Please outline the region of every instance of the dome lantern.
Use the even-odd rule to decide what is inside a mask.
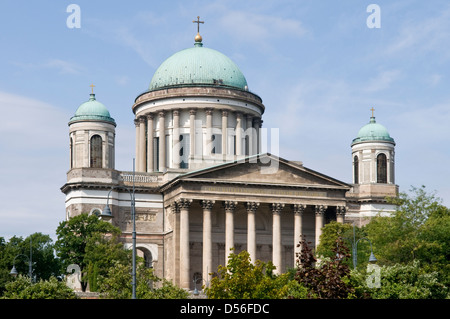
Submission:
[[[239,68],[230,58],[218,51],[203,46],[202,38],[199,32],[199,25],[204,22],[199,17],[192,22],[198,24],[195,39],[194,47],[182,50],[174,54],[168,58],[158,67],[153,76],[149,87],[149,91],[154,91],[162,89],[182,87],[205,86],[222,87],[241,90],[248,91],[248,85],[245,77]]]
[[[89,100],[81,104],[76,111],[74,116],[69,120],[69,125],[75,122],[82,121],[101,121],[108,122],[116,126],[115,120],[111,117],[109,112],[107,108],[103,104],[96,100],[95,95],[93,92],[93,85],[91,85],[92,91],[91,91]]]
[[[368,124],[367,124],[360,129],[356,138],[352,142],[352,146],[359,143],[373,141],[378,141],[389,142],[395,145],[395,141],[390,135],[386,128],[382,125],[376,122],[375,118],[373,114],[374,109],[372,107],[372,115]]]

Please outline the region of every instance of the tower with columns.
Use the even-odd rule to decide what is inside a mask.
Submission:
[[[155,71],[147,91],[137,96],[132,106],[135,117],[135,152],[136,172],[116,170],[114,166],[114,141],[116,124],[105,107],[96,100],[93,91],[87,105],[82,104],[69,123],[71,161],[66,183],[61,189],[66,196],[66,218],[83,213],[100,213],[108,200],[112,213],[111,222],[120,228],[125,247],[130,249],[132,240],[131,204],[128,189],[133,186],[135,193],[136,243],[138,254],[146,260],[148,267],[153,267],[157,276],[166,278],[186,289],[194,289],[193,278],[202,278],[202,284],[207,285],[219,265],[225,265],[231,252],[248,251],[252,262],[259,260],[273,262],[279,274],[296,265],[297,246],[303,235],[315,248],[319,243],[323,226],[331,221],[346,222],[348,217],[357,218],[365,208],[366,200],[380,200],[379,185],[372,185],[374,159],[381,153],[386,155],[386,170],[381,191],[391,190],[394,182],[393,160],[394,140],[368,140],[363,132],[353,141],[352,150],[358,158],[357,173],[353,184],[348,184],[306,167],[300,161],[290,161],[268,153],[261,153],[262,119],[265,107],[260,97],[249,90],[246,78],[235,63],[222,53],[204,46],[198,31],[193,47],[177,52],[164,61]],[[199,17],[195,23],[201,24]]]
[[[115,139],[115,129],[116,125],[115,120],[111,117],[109,112],[103,104],[96,100],[95,95],[92,90],[89,100],[81,104],[78,108],[74,116],[69,120],[70,150],[70,168],[87,168],[114,169],[115,151],[114,153]]]
[[[261,98],[248,90],[246,79],[234,62],[220,52],[203,46],[201,37],[196,37],[194,47],[177,52],[162,63],[153,76],[148,90],[137,97],[132,108],[135,115],[136,139],[136,167],[138,172],[171,172],[178,173],[222,163],[259,153],[261,119],[264,109]]]
[[[360,225],[368,222],[370,218],[378,214],[389,214],[397,208],[387,201],[387,197],[394,197],[398,196],[398,187],[395,183],[395,141],[384,126],[376,122],[374,114],[374,108],[371,108],[372,114],[369,123],[363,126],[359,131],[357,136],[352,142],[351,146],[352,150],[353,186],[347,196],[349,200],[349,212],[348,217],[352,220],[357,220]]]

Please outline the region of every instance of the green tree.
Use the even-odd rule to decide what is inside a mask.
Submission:
[[[380,262],[386,264],[403,263],[407,263],[412,261],[419,257],[418,252],[425,243],[437,243],[442,241],[438,238],[434,238],[425,235],[424,231],[429,230],[429,226],[437,226],[430,221],[430,218],[449,216],[449,210],[441,205],[441,200],[433,193],[427,193],[424,185],[421,188],[411,187],[412,196],[405,193],[400,193],[398,198],[392,198],[388,200],[392,203],[398,205],[396,211],[389,217],[375,216],[366,227],[366,231],[377,248]]]
[[[146,268],[142,259],[138,258],[137,264],[136,281],[136,299],[184,299],[188,297],[189,293],[182,289],[177,287],[167,280],[156,277],[151,268]],[[105,276],[99,276],[99,292],[101,293],[101,297],[109,299],[130,299],[132,294],[132,288],[131,284],[132,280],[130,263],[126,264],[116,262],[115,266],[110,268]]]
[[[361,240],[359,239],[366,238],[370,239],[365,227],[357,227],[351,224],[344,224],[333,221],[324,226],[322,229],[322,233],[320,237],[320,241],[315,254],[318,258],[334,258],[334,250],[336,247],[338,239],[341,238],[342,244],[350,250],[350,256],[342,262],[346,263],[349,267],[353,268],[353,246],[357,243],[357,267],[360,269],[366,269],[371,251],[369,242],[365,240]],[[376,249],[373,253],[377,254]]]
[[[339,237],[343,239],[343,244],[347,247],[351,247],[351,243],[353,239],[353,232],[352,225],[340,223],[333,221],[324,226],[322,229],[322,233],[320,238],[320,242],[316,250],[315,255],[324,258],[334,258],[334,251],[337,245],[337,241]],[[347,261],[351,261],[349,257]]]
[[[106,273],[112,264],[117,260],[126,260],[128,252],[123,249],[123,245],[118,240],[120,233],[120,229],[107,222],[101,220],[95,215],[89,215],[85,213],[74,217],[66,221],[61,222],[56,231],[58,238],[55,244],[58,256],[62,259],[64,269],[71,264],[76,264],[80,267],[82,274],[82,290],[85,291],[88,283],[88,263],[97,264],[99,274]]]
[[[300,242],[301,251],[297,261],[298,266],[295,278],[299,283],[307,288],[309,292],[308,298],[333,299],[354,298],[355,294],[355,290],[350,279],[350,269],[348,265],[345,261],[350,257],[349,250],[344,244],[341,237],[338,237],[333,247],[331,259],[325,258],[318,265],[317,260],[305,239]]]
[[[423,185],[421,188],[411,187],[411,196],[402,192],[398,198],[390,200],[399,206],[391,217],[376,216],[366,227],[367,234],[371,239],[377,252],[377,258],[381,264],[387,265],[402,264],[406,265],[416,260],[420,261],[421,268],[430,272],[437,271],[441,280],[446,286],[450,286],[450,210],[441,204],[442,200],[433,193],[428,193]]]
[[[29,271],[29,266],[28,261],[30,257],[30,241],[31,239],[32,263],[32,277],[36,280],[44,279],[45,280],[51,277],[60,275],[60,260],[55,256],[54,245],[50,236],[39,233],[34,233],[24,239],[20,237],[13,236],[7,243],[4,238],[0,238],[0,294],[4,291],[6,283],[13,279],[10,273],[15,258],[15,266],[19,274],[28,275]]]
[[[272,271],[276,268],[270,261],[266,263],[256,259],[254,264],[250,262],[250,257],[248,251],[243,251],[238,254],[230,253],[227,266],[219,266],[218,271],[218,276],[212,278],[209,288],[204,288],[208,298],[215,299],[271,299],[286,298],[290,295],[301,296],[302,286],[293,283],[289,285],[289,274],[274,275]]]
[[[398,264],[380,267],[380,288],[368,288],[366,282],[367,275],[365,271],[359,271],[352,272],[352,280],[360,294],[363,293],[374,299],[446,299],[450,298],[449,288],[439,280],[440,276],[437,271],[429,272],[424,271],[418,260],[405,264]]]
[[[64,282],[58,281],[55,277],[51,277],[47,280],[43,280],[41,279],[35,283],[31,283],[28,277],[20,275],[14,280],[6,284],[5,291],[2,299],[78,299],[75,294]]]

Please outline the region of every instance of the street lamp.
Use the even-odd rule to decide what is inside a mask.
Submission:
[[[19,254],[14,257],[13,262],[13,266],[10,272],[10,276],[11,274],[14,278],[15,277],[18,275],[18,272],[16,268],[15,267],[15,261],[17,257],[22,256],[26,257],[28,261],[29,267],[29,273],[30,281],[32,281],[32,239],[30,235],[30,255],[29,257],[23,254]]]
[[[370,252],[369,262],[373,263],[377,261],[377,260],[374,254],[373,253],[372,245],[371,241],[367,238],[365,237],[361,238],[356,241],[355,240],[355,226],[353,223],[353,242],[352,247],[353,259],[353,263],[354,269],[356,269],[357,263],[357,248],[358,242],[362,240],[366,240],[369,242],[370,246],[371,254]]]
[[[132,241],[132,299],[136,299],[136,238],[135,215],[135,184],[134,186],[135,178],[135,159],[133,159],[133,183],[132,192],[127,186],[113,186],[108,193],[107,199],[107,203],[100,217],[112,218],[112,214],[109,205],[109,197],[112,190],[116,188],[122,188],[128,191],[130,195],[131,201],[131,217],[133,222]]]

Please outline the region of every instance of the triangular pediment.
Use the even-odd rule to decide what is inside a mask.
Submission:
[[[179,180],[200,181],[208,182],[209,181],[235,183],[258,184],[270,185],[291,186],[334,187],[349,187],[349,185],[333,178],[304,167],[301,163],[289,161],[270,154],[264,154],[248,157],[239,161],[226,163],[219,165],[195,171],[179,176]]]

